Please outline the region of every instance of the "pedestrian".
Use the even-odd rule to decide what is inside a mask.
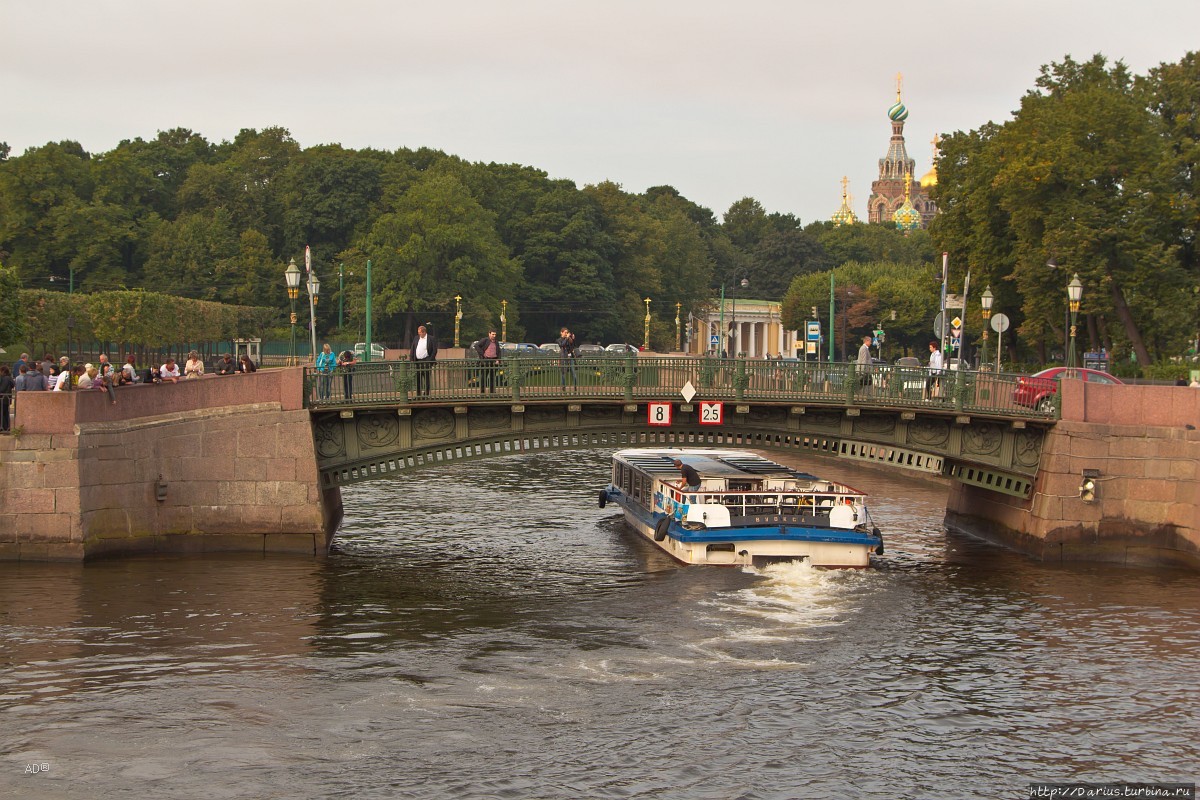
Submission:
[[[486,337],[475,342],[473,346],[483,363],[480,384],[480,391],[483,395],[486,383],[488,393],[494,393],[497,373],[499,369],[501,350],[500,344],[497,338],[497,333],[494,329],[490,329]]]
[[[343,388],[344,400],[348,401],[352,399],[353,393],[353,372],[357,361],[355,354],[352,350],[347,349],[343,351],[338,355],[337,364],[338,371],[342,372],[343,382]]]
[[[0,432],[8,432],[11,428],[11,416],[10,407],[14,391],[15,382],[10,369],[7,365],[0,365]]]
[[[256,372],[257,366],[247,353],[243,353],[239,358],[238,371],[243,374],[250,374]]]
[[[316,360],[316,367],[318,374],[318,400],[329,400],[331,393],[331,385],[333,374],[336,364],[336,359],[332,352],[331,347],[328,343],[324,343],[322,349]]]
[[[232,357],[231,353],[225,352],[218,361],[216,368],[217,375],[231,375],[237,373],[238,369],[238,364]]]
[[[698,491],[701,487],[701,479],[697,471],[689,464],[684,463],[678,458],[674,458],[673,463],[676,468],[680,470],[684,486],[684,490],[691,492]]]
[[[179,369],[174,359],[169,357],[159,369],[159,377],[161,382],[177,383],[181,378]],[[83,388],[81,383],[80,387]]]
[[[76,387],[81,390],[84,390],[93,388],[93,374],[96,368],[91,363],[87,363],[76,367],[77,375]]]
[[[926,399],[940,398],[942,393],[943,356],[937,341],[930,341],[928,345],[930,353],[928,365],[929,373],[926,382]]]
[[[194,350],[189,353],[189,356],[184,368],[184,375],[185,379],[193,379],[201,377],[204,373],[204,365],[197,351]]]
[[[416,390],[417,396],[428,396],[430,392],[431,374],[432,368],[436,358],[438,347],[436,339],[429,331],[427,325],[418,325],[417,334],[410,346],[409,359],[416,364]]]
[[[578,383],[575,359],[576,355],[575,335],[564,325],[560,330],[560,336],[557,340],[560,350],[560,376],[562,387],[566,389],[566,378],[569,369],[573,386],[577,391]]]
[[[26,372],[24,386],[24,390],[29,391],[44,391],[48,388],[45,377],[41,371],[38,362],[34,361],[26,366]]]
[[[859,349],[856,364],[860,376],[859,381],[862,386],[867,386],[871,384],[871,373],[872,358],[870,349],[873,338],[869,335],[862,336],[862,344]]]
[[[57,374],[58,371],[55,367],[55,360],[51,354],[44,354],[43,358],[40,365],[40,370],[47,379]]]
[[[122,384],[127,385],[131,385],[140,382],[140,378],[136,366],[136,360],[134,355],[130,354],[126,356],[125,363],[122,368],[120,379]]]
[[[12,371],[14,378],[21,373],[21,368],[29,364],[29,353],[22,353],[18,360],[12,365]]]
[[[64,391],[72,389],[72,371],[65,357],[60,360],[61,368],[58,373],[51,381],[52,385],[51,387],[53,391]]]

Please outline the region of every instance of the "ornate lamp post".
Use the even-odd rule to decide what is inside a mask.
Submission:
[[[988,285],[981,297],[982,315],[984,320],[982,350],[981,367],[987,368],[988,362],[987,347],[989,324],[994,297]]]
[[[307,286],[310,302],[311,355],[315,364],[316,352],[316,335],[315,328],[316,324],[315,313],[315,309],[318,301],[320,289],[320,282],[315,270],[310,272]]]
[[[506,315],[507,301],[502,299],[502,310],[500,315],[501,329],[501,340],[507,342],[506,325]]]
[[[675,351],[678,352],[681,350],[681,321],[680,317],[681,307],[681,303],[677,302],[675,305],[676,309],[676,314],[675,318],[676,330]]]
[[[456,307],[454,333],[454,347],[457,348],[460,346],[460,326],[462,317],[461,302],[461,295],[456,295],[454,299],[456,303]]]
[[[1069,345],[1066,361],[1067,368],[1071,369],[1075,364],[1075,355],[1076,323],[1082,295],[1083,287],[1076,272],[1067,288],[1070,312],[1070,322]]]
[[[744,289],[748,287],[749,283],[748,279],[743,277],[740,281],[734,283],[732,295],[731,322],[731,326],[733,330],[731,337],[731,349],[735,358],[740,351],[740,331],[737,327],[736,316],[736,290],[739,285]]]
[[[292,257],[284,273],[288,296],[290,300],[291,310],[290,317],[291,339],[288,365],[294,365],[296,357],[296,326],[297,322],[296,301],[298,297],[301,280],[301,272]]]
[[[643,350],[649,350],[649,334],[651,317],[650,316],[650,308],[651,298],[648,297],[643,300],[646,306],[646,311],[644,321],[644,335]]]
[[[339,301],[338,330],[340,332],[344,326],[344,263],[339,263]]]

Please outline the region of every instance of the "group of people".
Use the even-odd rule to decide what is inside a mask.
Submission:
[[[96,390],[108,393],[111,403],[117,403],[115,388],[122,386],[149,383],[169,383],[198,378],[205,374],[205,366],[198,352],[192,350],[181,369],[175,358],[167,358],[158,369],[138,369],[135,355],[128,355],[120,368],[112,363],[106,354],[99,354],[96,363],[71,364],[67,355],[56,359],[47,353],[40,361],[23,352],[12,366],[0,364],[0,432],[10,431],[12,427],[11,405],[16,393],[28,391]],[[246,353],[235,361],[230,353],[224,353],[216,363],[215,372],[219,375],[255,372],[257,367]]]

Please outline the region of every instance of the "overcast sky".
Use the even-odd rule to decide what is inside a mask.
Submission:
[[[214,0],[0,0],[0,136],[17,154],[50,141],[77,140],[90,152],[103,152],[132,137],[153,138],[159,130],[185,126],[213,141],[232,139],[241,128],[286,127],[303,147],[335,142],[354,148],[432,147],[470,160],[531,165],[581,185],[611,179],[633,193],[666,183],[721,216],[736,199],[751,195],[769,210],[796,214],[805,223],[830,216],[840,204],[840,179],[845,173],[860,217],[891,133],[885,110],[894,102],[896,73],[904,73],[903,100],[911,111],[905,133],[918,177],[929,169],[933,133],[969,129],[1008,118],[1045,64],[1069,54],[1080,61],[1100,52],[1140,73],[1200,47],[1200,3],[1195,0],[1045,0],[900,2],[643,0],[465,2]]]

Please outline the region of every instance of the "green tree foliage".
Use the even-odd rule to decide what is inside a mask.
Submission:
[[[0,344],[15,344],[21,341],[25,333],[25,320],[21,307],[19,278],[15,269],[7,267],[0,263]]]
[[[947,138],[939,163],[939,183],[934,195],[943,212],[933,225],[934,236],[952,255],[952,261],[985,276],[1001,299],[996,306],[1020,319],[1019,333],[1024,341],[1041,347],[1063,341],[1065,286],[1075,272],[1084,284],[1081,336],[1087,346],[1134,353],[1142,365],[1165,353],[1180,352],[1196,318],[1196,266],[1188,261],[1187,242],[1194,241],[1195,215],[1187,210],[1188,154],[1195,154],[1196,126],[1184,120],[1196,107],[1197,78],[1194,53],[1178,65],[1164,66],[1137,82],[1120,61],[1110,66],[1101,55],[1080,63],[1068,58],[1043,68],[1035,89],[1027,94],[1010,122]],[[1061,268],[1047,268],[1051,259]]]
[[[430,172],[419,179],[397,204],[395,210],[380,216],[367,234],[361,252],[374,263],[374,301],[380,338],[405,339],[413,330],[411,315],[435,311],[452,312],[455,294],[463,296],[464,330],[477,331],[498,323],[502,300],[508,300],[507,316],[510,334],[520,331],[514,293],[519,281],[519,266],[509,256],[495,229],[495,217],[480,205],[456,177]]]

